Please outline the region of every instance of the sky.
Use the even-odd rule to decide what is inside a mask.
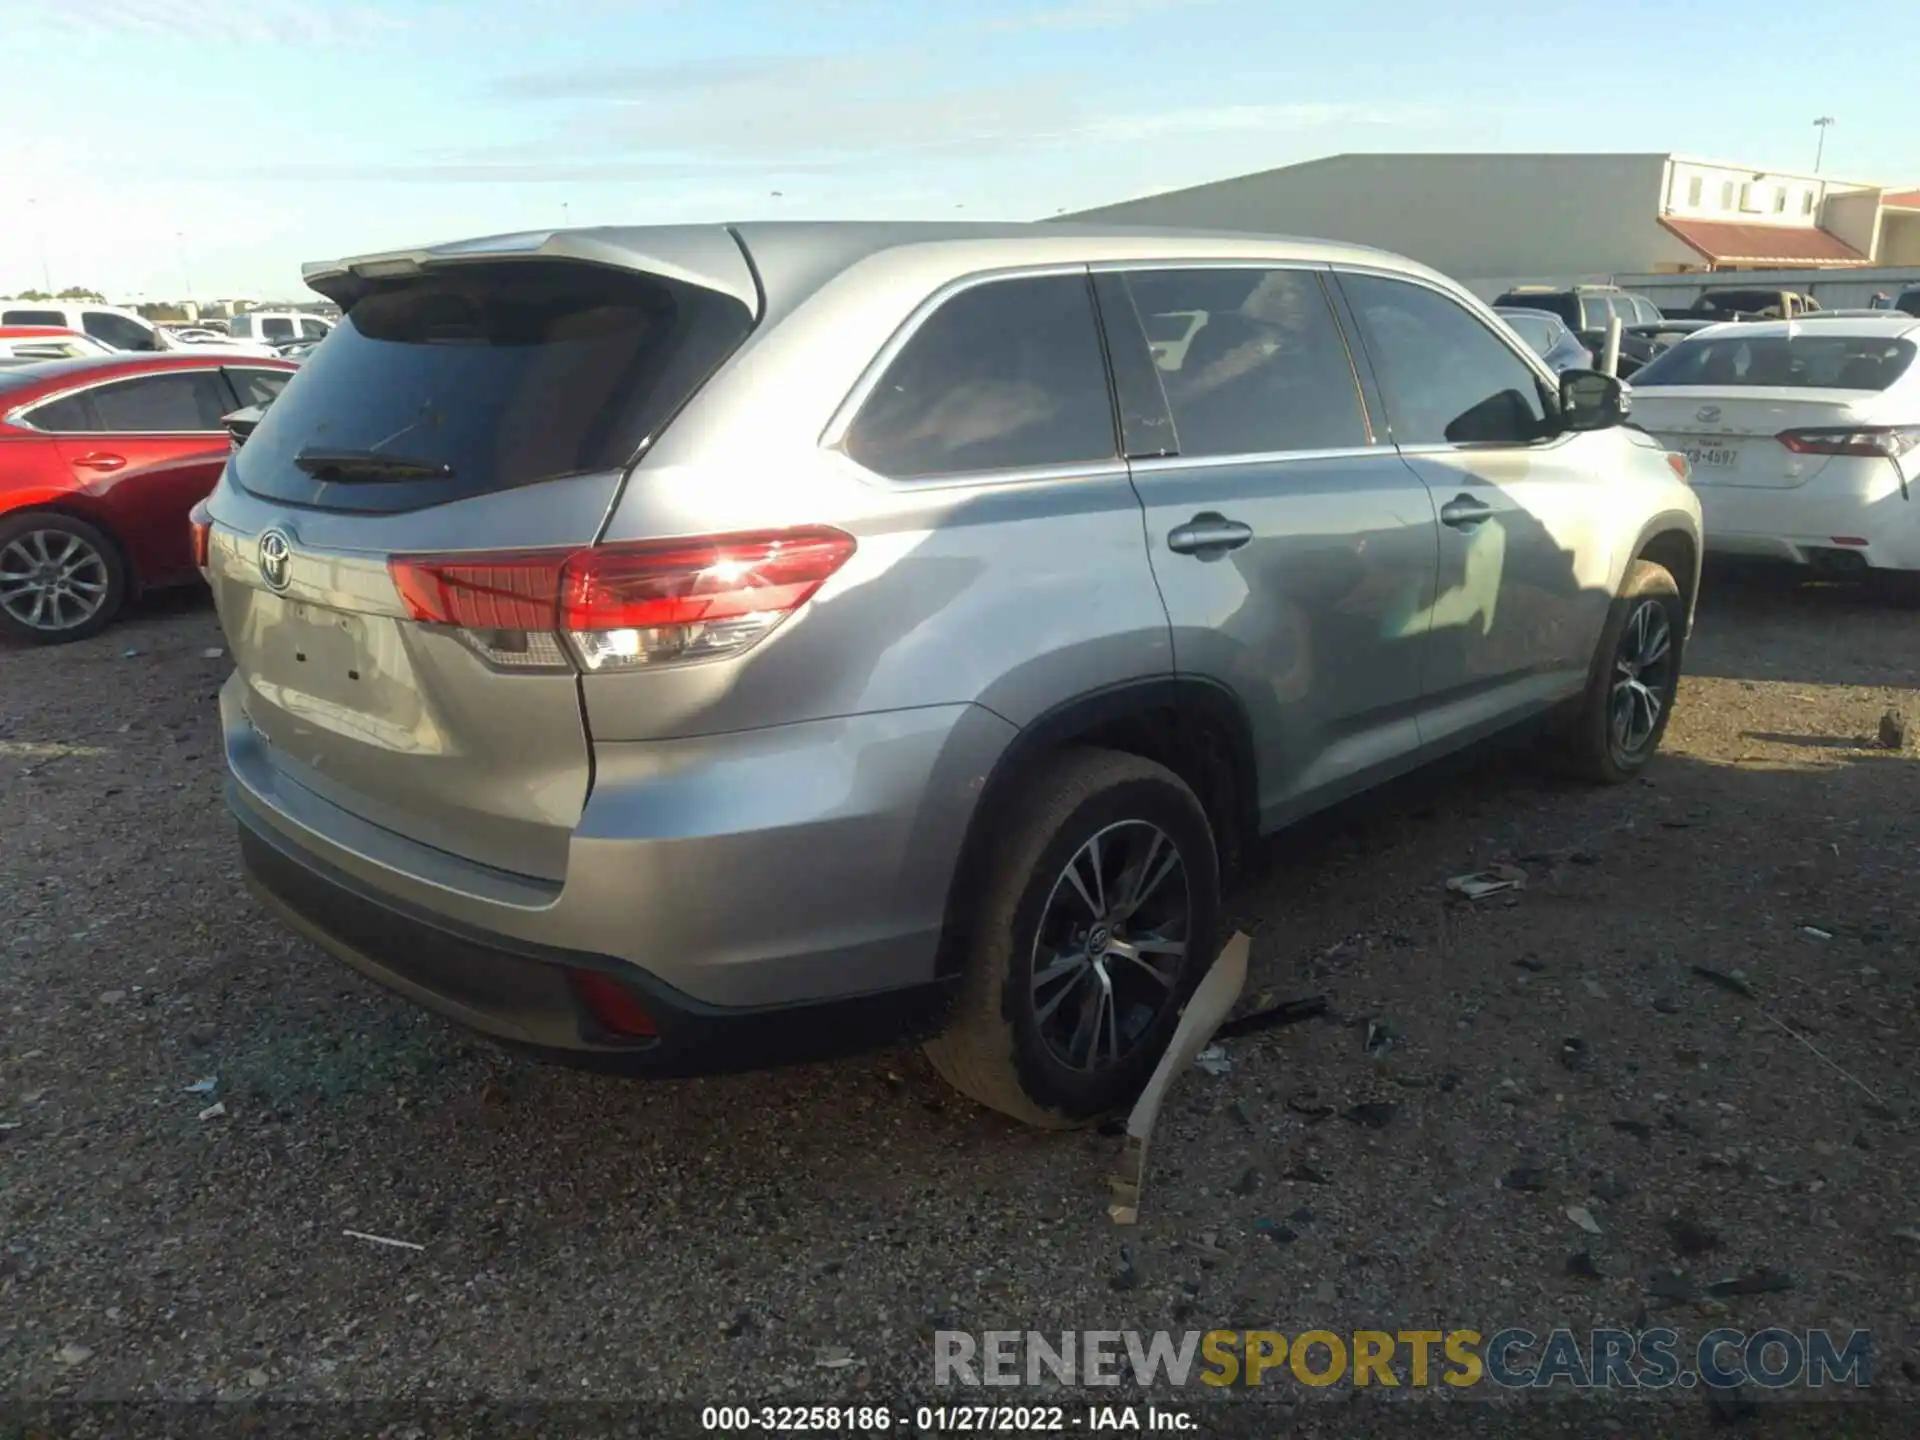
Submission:
[[[301,261],[545,226],[800,218],[1031,218],[1347,151],[1672,151],[1790,170],[1812,166],[1818,116],[1831,116],[1824,171],[1848,178],[1920,185],[1920,137],[1904,0],[1831,0],[1812,8],[1776,0],[1632,0],[1581,8],[1480,0],[1357,0],[1304,8],[1257,0],[287,0],[0,0],[9,56],[0,162],[0,295],[50,282],[104,290],[112,299],[302,299]]]

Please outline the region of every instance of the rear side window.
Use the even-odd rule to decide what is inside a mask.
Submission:
[[[68,322],[64,312],[51,310],[11,309],[0,312],[0,324],[47,326],[68,328]]]
[[[1591,330],[1604,330],[1614,314],[1619,313],[1623,324],[1632,322],[1631,307],[1617,308],[1611,297],[1589,295],[1580,297],[1581,318],[1580,328]]]
[[[274,370],[229,368],[227,374],[237,393],[241,407],[269,404],[275,399],[291,377],[288,373]]]
[[[1110,460],[1118,456],[1114,413],[1087,276],[1079,274],[999,280],[972,286],[951,297],[921,324],[890,364],[850,427],[843,446],[854,460],[888,478],[910,479]],[[332,341],[315,354],[323,357],[338,343]]]
[[[322,508],[374,512],[404,511],[579,473],[624,468],[751,331],[749,309],[731,296],[665,278],[570,262],[467,264],[380,284],[358,302],[305,362],[300,383],[279,396],[249,440],[235,475],[244,488],[269,498]],[[451,468],[446,478],[365,480],[337,470],[308,475],[295,461],[344,451]]]
[[[292,339],[296,331],[293,322],[289,319],[281,317],[267,317],[261,321],[260,327],[262,338],[271,341]]]
[[[1633,376],[1634,388],[1669,386],[1821,388],[1873,391],[1884,390],[1907,371],[1915,356],[1915,345],[1904,339],[1823,334],[1754,337],[1735,335],[1690,339],[1662,353]]]
[[[1515,332],[1537,353],[1544,357],[1551,351],[1555,343],[1555,328],[1552,322],[1531,316],[1508,315],[1502,317]]]
[[[229,338],[252,338],[253,332],[253,326],[252,317],[247,315],[236,315],[229,322]]]
[[[1540,379],[1486,324],[1453,299],[1425,286],[1375,276],[1343,275],[1340,282],[1358,316],[1372,362],[1386,395],[1393,437],[1400,445],[1531,442],[1547,433],[1545,404]]]
[[[232,400],[217,371],[205,370],[149,375],[97,386],[83,396],[91,405],[91,424],[85,428],[103,432],[127,434],[220,431],[222,415],[232,407]]]
[[[1208,268],[1129,272],[1125,280],[1147,331],[1176,432],[1178,453],[1184,456],[1220,456],[1359,447],[1369,440],[1359,388],[1346,345],[1318,275],[1296,269]]]

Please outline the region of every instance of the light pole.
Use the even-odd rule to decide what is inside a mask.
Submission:
[[[184,232],[176,232],[178,255],[182,269],[182,276],[185,287],[185,293],[182,298],[187,303],[191,304],[193,288],[188,264]]]
[[[1819,132],[1814,170],[1815,175],[1820,172],[1824,149],[1824,141],[1827,130],[1835,124],[1835,119],[1830,116],[1824,116],[1816,119],[1813,123]]]
[[[37,252],[42,272],[43,288],[48,295],[53,295],[44,234],[37,198],[29,198],[27,202],[32,212],[32,225],[35,236]]]

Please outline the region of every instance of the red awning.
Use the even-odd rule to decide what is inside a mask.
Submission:
[[[1808,226],[1749,224],[1661,217],[1662,224],[1695,250],[1716,264],[1791,266],[1795,265],[1832,266],[1869,264],[1869,258],[1822,229]]]

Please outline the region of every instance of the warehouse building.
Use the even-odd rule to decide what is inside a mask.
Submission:
[[[1057,218],[1308,235],[1373,245],[1421,260],[1485,293],[1522,281],[1569,281],[1712,272],[1920,267],[1920,191],[1668,154],[1396,154],[1341,155],[1100,207]]]

